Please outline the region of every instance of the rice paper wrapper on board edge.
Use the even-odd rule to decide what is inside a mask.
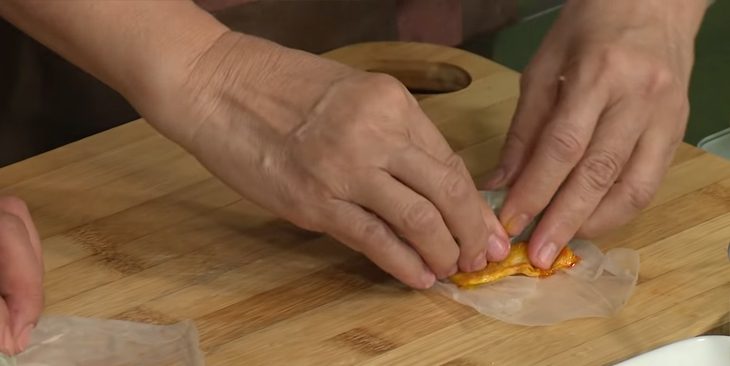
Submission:
[[[190,320],[171,325],[154,325],[127,321],[58,316],[48,316],[42,318],[32,333],[30,344],[24,352],[13,358],[0,356],[0,366],[161,366],[204,366],[204,360],[199,347],[197,331]]]

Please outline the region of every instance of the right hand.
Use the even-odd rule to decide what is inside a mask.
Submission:
[[[245,197],[305,229],[327,233],[368,257],[385,271],[414,288],[429,288],[435,280],[462,271],[483,269],[488,260],[501,260],[508,254],[507,234],[477,191],[460,157],[455,154],[404,86],[391,76],[364,72],[302,52],[286,49],[252,37],[229,32],[199,58],[187,83],[171,108],[140,108],[142,113],[162,131],[190,150],[206,167]]]

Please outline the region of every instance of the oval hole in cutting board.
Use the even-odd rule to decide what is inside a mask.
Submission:
[[[403,83],[413,95],[420,99],[424,98],[430,95],[454,92],[465,88],[471,84],[471,76],[462,68],[454,65],[440,62],[414,61],[407,61],[393,60],[391,61],[378,61],[366,71],[383,73],[391,75]]]

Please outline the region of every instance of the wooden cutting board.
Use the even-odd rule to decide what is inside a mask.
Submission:
[[[210,176],[191,156],[156,133],[143,121],[136,121],[0,170],[1,192],[19,195],[28,201],[45,243],[47,313],[124,319],[163,324],[191,318],[196,322],[209,365],[337,364],[400,365],[450,365],[607,364],[624,359],[670,342],[711,331],[726,332],[730,314],[730,264],[726,255],[730,233],[730,162],[682,144],[668,175],[654,202],[633,223],[599,240],[603,246],[637,248],[642,258],[639,286],[627,307],[616,318],[577,320],[553,326],[533,328],[503,324],[431,292],[406,290],[358,255],[329,238],[301,231],[251,204]],[[393,72],[415,89],[430,92],[419,96],[423,107],[477,178],[493,167],[517,100],[519,74],[480,57],[444,47],[404,43],[372,43],[332,51],[326,56],[366,69]]]

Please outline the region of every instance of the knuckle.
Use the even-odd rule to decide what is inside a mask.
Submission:
[[[584,183],[588,191],[604,191],[609,189],[613,184],[615,179],[619,174],[621,165],[620,160],[615,153],[606,151],[594,154],[587,157],[584,162],[581,177],[582,175]]]
[[[0,212],[0,234],[8,233],[11,235],[15,233],[23,232],[26,230],[22,220],[14,214],[6,212]]]
[[[451,169],[445,176],[443,182],[443,188],[445,193],[448,198],[453,199],[459,199],[463,198],[467,196],[469,191],[469,187],[468,183],[462,174],[456,169]]]
[[[502,149],[502,154],[514,154],[520,152],[526,151],[529,145],[528,140],[521,132],[511,128],[507,134],[505,142]]]
[[[645,184],[636,184],[628,186],[626,197],[631,208],[638,210],[640,210],[648,206],[651,202],[653,198],[654,190],[649,186]]]
[[[466,168],[466,166],[463,159],[458,155],[454,153],[447,159],[446,164],[450,167],[457,171],[464,171],[462,170]]]
[[[596,85],[605,85],[614,82],[617,76],[625,73],[627,69],[631,70],[629,59],[631,56],[623,47],[612,44],[595,44],[583,50],[577,60],[586,60],[586,62],[578,62],[581,74]]]
[[[466,164],[464,160],[461,156],[454,154],[453,167],[456,173],[461,174],[468,184],[472,182],[471,180],[472,176],[472,172]]]
[[[622,73],[626,70],[630,70],[632,65],[632,60],[635,59],[635,52],[632,52],[624,47],[623,46],[609,43],[610,44],[600,44],[591,49],[590,51],[596,50],[597,60],[596,64],[601,72],[606,76],[613,74],[614,76],[616,72]]]
[[[621,84],[625,87],[636,88],[633,92],[648,96],[659,94],[677,85],[679,81],[676,75],[666,61],[650,56],[644,55],[636,50],[615,44],[599,45],[596,54],[598,60],[592,64],[598,69],[596,83],[616,83],[617,78],[625,81],[629,77],[631,82]]]
[[[381,240],[386,236],[386,231],[384,226],[380,223],[374,220],[366,219],[368,220],[361,220],[355,225],[361,237],[367,242],[373,244],[381,244],[385,241]]]
[[[23,213],[28,212],[28,208],[25,202],[21,199],[15,196],[4,196],[0,198],[0,210],[8,212],[18,216]]]
[[[404,222],[405,229],[411,232],[429,232],[435,228],[440,216],[438,212],[430,202],[424,201],[420,201],[414,204],[413,204],[405,210]]]
[[[384,73],[371,73],[368,78],[368,85],[370,88],[372,95],[394,102],[411,102],[411,96],[403,84],[396,78]]]
[[[622,46],[614,44],[603,44],[600,54],[603,62],[603,65],[610,69],[611,68],[623,68],[631,64],[631,60],[634,56],[634,54]]]
[[[642,88],[644,95],[655,95],[665,91],[673,87],[676,81],[676,77],[670,68],[661,62],[649,62],[648,69],[644,74],[644,77],[642,81]]]
[[[505,142],[501,149],[501,157],[502,161],[510,160],[511,161],[520,160],[528,150],[529,143],[527,137],[523,136],[522,132],[511,129],[506,136]]]
[[[584,145],[574,132],[567,129],[563,129],[552,133],[547,136],[547,143],[549,147],[548,151],[551,155],[552,158],[562,163],[574,162],[580,159],[584,150]]]

